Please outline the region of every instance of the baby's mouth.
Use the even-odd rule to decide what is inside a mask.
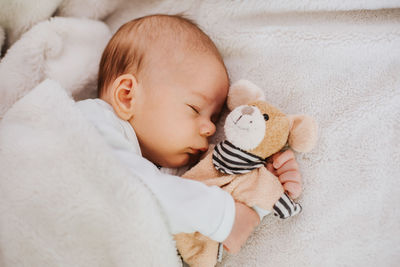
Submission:
[[[192,149],[191,148],[192,152],[191,154],[196,155],[200,153],[200,150],[196,149]]]
[[[189,148],[191,149],[191,154],[195,154],[196,155],[204,153],[206,150],[207,152],[207,148],[201,148],[197,149],[193,148]]]

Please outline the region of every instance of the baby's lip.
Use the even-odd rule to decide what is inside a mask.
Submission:
[[[191,148],[192,155],[193,154],[199,154],[203,152],[207,151],[207,148]]]

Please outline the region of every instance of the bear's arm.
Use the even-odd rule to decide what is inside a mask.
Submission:
[[[207,184],[206,181],[214,178],[218,178],[225,175],[215,169],[213,164],[212,161],[212,149],[210,149],[207,155],[202,159],[194,166],[182,175],[183,178],[186,178],[203,182]],[[219,185],[220,186],[223,184]]]
[[[263,209],[269,210],[271,211],[274,205],[279,199],[283,195],[284,190],[278,178],[270,172],[265,168],[265,167],[261,167],[246,174],[239,175],[230,183],[223,188],[232,194],[235,200],[242,202],[251,207],[257,206]]]
[[[263,209],[270,210],[282,195],[284,191],[279,179],[264,167],[259,168],[248,173],[242,174],[236,174],[226,175],[216,170],[212,162],[212,153],[213,149],[209,149],[208,154],[197,164],[185,173],[182,177],[202,182],[210,186],[215,185],[220,187],[232,195],[235,200],[245,203],[249,207],[257,206]]]

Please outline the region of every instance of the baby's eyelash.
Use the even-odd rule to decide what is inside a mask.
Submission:
[[[199,113],[198,109],[191,105],[188,105],[190,108],[198,114],[199,114]]]

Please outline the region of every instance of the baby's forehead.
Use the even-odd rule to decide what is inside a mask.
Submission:
[[[138,47],[134,54],[143,54],[144,60],[149,60],[155,57],[155,60],[169,59],[171,64],[175,62],[179,62],[183,57],[189,57],[194,54],[212,54],[222,62],[222,58],[217,48],[211,39],[192,21],[178,16],[156,16],[158,15],[148,17],[142,21],[137,26],[133,35],[133,46]]]
[[[206,56],[214,59],[219,61],[223,64],[221,57],[213,51],[201,45],[196,45],[186,40],[181,40],[171,35],[162,35],[157,42],[152,42],[151,40],[147,40],[148,42],[144,44],[144,48],[143,55],[144,61],[149,64],[153,67],[161,65],[166,65],[167,69],[172,70],[178,65],[183,64],[188,64],[188,62],[191,62],[199,56]]]
[[[172,16],[156,15],[154,16],[150,16],[143,20],[138,26],[136,30],[136,33],[147,42],[150,47],[152,45],[169,47],[171,45],[178,47],[180,46],[190,50],[194,50],[205,51],[216,48],[211,39],[192,21],[178,16]]]

